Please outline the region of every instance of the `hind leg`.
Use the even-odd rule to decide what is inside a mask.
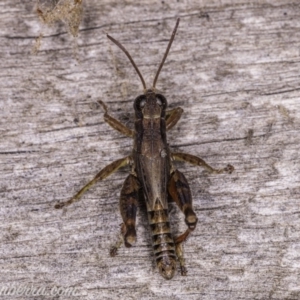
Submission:
[[[168,191],[172,199],[173,199],[185,216],[185,221],[190,231],[192,231],[195,229],[197,222],[197,218],[192,206],[192,198],[189,185],[184,175],[179,170],[175,170],[171,175],[168,185]]]
[[[171,174],[170,180],[168,184],[168,191],[171,198],[173,199],[185,216],[185,223],[187,224],[188,228],[184,233],[179,236],[174,240],[176,247],[176,252],[180,265],[181,270],[181,274],[185,276],[187,273],[185,266],[185,261],[183,256],[183,252],[182,243],[186,241],[189,234],[195,229],[198,220],[192,206],[192,198],[189,185],[184,175],[180,171],[176,170]]]
[[[111,249],[110,254],[111,256],[115,256],[119,247],[120,247],[123,241],[126,247],[131,247],[135,243],[136,239],[136,232],[135,228],[136,218],[136,214],[138,202],[138,197],[140,186],[138,180],[134,175],[130,174],[126,179],[123,185],[120,196],[119,206],[121,215],[123,220],[123,224],[121,226],[121,238],[119,242]]]

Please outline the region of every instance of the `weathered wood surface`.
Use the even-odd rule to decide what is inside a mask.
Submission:
[[[62,23],[49,27],[42,25],[35,12],[33,1],[15,1],[1,0],[0,37],[0,91],[1,103],[0,185],[1,205],[0,288],[24,285],[38,287],[78,287],[80,299],[300,299],[300,213],[299,204],[300,182],[299,152],[300,98],[300,13],[298,1],[233,1],[89,1],[84,2],[84,13],[77,40],[73,39]],[[176,20],[180,15],[181,21],[178,33],[157,85],[168,100],[171,107],[180,106],[185,110],[181,121],[169,134],[168,139],[174,150],[197,154],[217,168],[231,162],[236,168],[232,175],[209,175],[198,168],[183,164],[178,165],[189,180],[199,221],[197,229],[185,245],[188,277],[181,277],[178,273],[171,282],[163,280],[154,267],[151,242],[144,213],[138,215],[138,242],[132,249],[121,248],[116,259],[108,256],[109,247],[117,240],[121,220],[118,210],[118,196],[128,170],[122,170],[96,186],[85,195],[81,201],[68,208],[65,212],[54,210],[54,204],[70,197],[108,163],[130,153],[132,142],[113,130],[103,122],[102,110],[96,101],[100,99],[106,102],[112,115],[128,124],[132,124],[132,102],[142,91],[141,83],[124,54],[106,38],[105,33],[109,33],[125,45],[134,58],[149,86],[152,81]],[[172,206],[173,231],[177,234],[185,229],[181,213]],[[33,56],[32,48],[41,31],[44,35],[39,52]],[[29,299],[22,295],[17,299]],[[202,17],[207,12],[209,19]]]

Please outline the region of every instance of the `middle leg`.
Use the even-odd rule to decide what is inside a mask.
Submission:
[[[59,203],[58,202],[55,206],[56,209],[60,209],[80,200],[81,196],[90,188],[97,182],[102,180],[106,178],[110,175],[115,172],[122,167],[129,165],[132,159],[130,155],[126,157],[122,158],[115,161],[108,165],[104,168],[88,183],[72,197],[72,198],[65,202]]]
[[[200,166],[206,169],[209,173],[216,174],[227,173],[231,174],[234,170],[234,168],[232,165],[228,164],[225,168],[219,169],[215,169],[208,164],[202,159],[196,156],[190,154],[184,153],[171,153],[171,155],[172,159],[178,161],[182,161],[190,163],[194,165]]]

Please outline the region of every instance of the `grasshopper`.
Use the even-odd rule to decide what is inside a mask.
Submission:
[[[145,92],[134,100],[135,122],[134,131],[109,115],[106,105],[102,101],[98,101],[104,107],[104,119],[112,128],[134,140],[133,150],[131,154],[115,161],[105,167],[86,185],[74,196],[69,200],[55,205],[55,209],[60,209],[79,200],[86,191],[97,182],[104,179],[122,167],[130,166],[131,170],[125,181],[121,190],[119,205],[120,211],[123,221],[121,228],[121,240],[110,251],[111,256],[116,255],[118,249],[124,241],[125,247],[130,247],[136,242],[136,214],[139,200],[143,199],[146,205],[149,222],[152,234],[152,238],[155,260],[160,273],[165,279],[171,279],[176,271],[176,264],[178,259],[180,265],[181,275],[187,275],[183,253],[182,243],[187,239],[189,235],[195,228],[198,220],[193,208],[190,187],[184,175],[174,167],[173,161],[184,161],[204,168],[210,173],[217,174],[226,172],[230,174],[234,170],[233,166],[229,165],[222,169],[214,169],[201,158],[189,154],[171,152],[167,143],[166,132],[175,126],[183,113],[183,109],[179,107],[168,111],[166,97],[156,92],[155,88],[158,77],[166,59],[175,36],[179,23],[178,19],[168,44],[165,54],[156,74],[151,89],[147,89],[145,82],[138,68],[127,50],[117,41],[109,35],[106,36],[123,51],[130,61],[140,78]],[[174,201],[185,216],[185,222],[188,228],[184,233],[175,238],[171,234],[168,212],[168,205],[169,201]]]

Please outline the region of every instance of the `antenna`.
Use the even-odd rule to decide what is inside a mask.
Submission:
[[[138,74],[143,85],[144,90],[146,90],[146,85],[144,80],[139,70],[134,61],[127,50],[125,48],[122,44],[109,35],[107,33],[107,37],[119,47],[126,55],[129,59],[137,73]]]
[[[179,24],[180,18],[178,18],[174,29],[172,34],[168,45],[162,61],[156,74],[155,78],[153,82],[153,88],[155,88],[158,77],[163,66],[168,54],[175,37],[176,32]]]
[[[128,58],[139,76],[141,81],[143,85],[144,90],[147,90],[146,85],[142,75],[141,74],[139,70],[131,56],[124,46],[119,42],[109,35],[107,33],[107,37],[115,44],[125,53]],[[153,89],[155,88],[158,77],[162,68],[164,64],[172,44],[174,40],[177,29],[179,24],[180,18],[178,18],[174,29],[172,33],[171,37],[162,61],[157,72],[153,82]]]

